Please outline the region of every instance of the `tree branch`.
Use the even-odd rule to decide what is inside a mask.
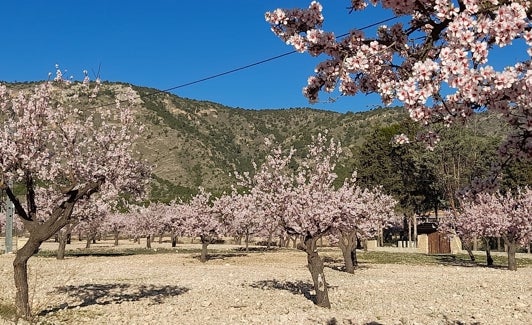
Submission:
[[[30,172],[26,171],[25,174],[25,185],[27,192],[26,197],[28,208],[28,213],[31,220],[35,216],[37,211],[37,207],[35,201],[35,196],[34,181],[32,176]]]
[[[15,212],[23,219],[27,221],[33,221],[32,219],[26,212],[22,205],[18,199],[14,194],[9,186],[3,184],[0,188],[1,189],[3,189],[6,193],[8,197],[14,205],[15,209]]]

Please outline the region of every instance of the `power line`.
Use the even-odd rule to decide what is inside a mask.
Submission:
[[[297,53],[296,49],[291,51],[281,54],[259,61],[243,66],[196,80],[178,85],[168,88],[161,90],[157,90],[153,92],[143,95],[142,97],[148,97],[163,93],[166,93],[176,89],[183,88],[188,86],[206,81],[230,74],[253,67],[259,65],[293,54]],[[398,16],[393,16],[360,28],[358,29],[362,30],[377,26],[387,22],[398,18]],[[101,108],[116,104],[116,101],[111,103],[103,104],[99,106],[92,107],[91,109]],[[335,37],[336,39],[344,37],[350,34],[349,32]],[[128,100],[123,100],[119,102],[122,103]],[[139,94],[139,98],[141,97]]]
[[[217,74],[213,75],[200,79],[169,88],[145,95],[146,96],[150,96],[154,94],[171,91],[180,88],[203,82],[208,80],[213,79],[242,70],[255,66],[284,57],[297,52],[298,51],[291,51],[285,53],[259,61],[243,66]]]

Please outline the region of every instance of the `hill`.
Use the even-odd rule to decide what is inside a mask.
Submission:
[[[292,146],[301,153],[310,141],[311,136],[326,130],[345,147],[346,157],[342,164],[347,170],[352,154],[352,149],[362,144],[373,128],[390,124],[406,116],[400,109],[379,109],[362,113],[354,113],[342,114],[334,112],[304,108],[269,110],[249,110],[224,106],[216,103],[182,98],[168,93],[160,93],[153,95],[154,89],[133,87],[142,101],[138,109],[138,117],[146,127],[146,133],[138,144],[138,149],[147,160],[156,164],[154,184],[155,196],[164,196],[164,192],[189,193],[200,186],[215,192],[226,190],[234,183],[233,171],[252,171],[252,161],[260,162],[266,153],[264,143],[264,137],[274,137],[277,142],[282,143],[287,147]]]
[[[274,137],[276,141],[288,147],[293,146],[301,154],[313,135],[328,129],[330,135],[341,142],[344,149],[345,157],[338,166],[337,171],[341,180],[353,171],[356,148],[362,145],[375,128],[386,126],[408,118],[403,108],[380,108],[365,112],[344,114],[307,108],[300,108],[269,110],[251,110],[229,107],[216,103],[183,98],[154,89],[119,83],[104,83],[94,107],[111,104],[130,85],[139,97],[133,107],[137,118],[144,126],[143,132],[137,144],[137,149],[142,157],[155,166],[152,187],[152,199],[167,201],[179,196],[185,197],[195,192],[199,185],[216,194],[229,189],[234,182],[233,171],[252,171],[252,161],[260,162],[266,153],[264,137]],[[28,82],[9,85],[18,89],[29,86]],[[501,127],[484,122],[490,132]]]

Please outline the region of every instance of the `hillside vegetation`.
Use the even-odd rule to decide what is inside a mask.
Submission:
[[[355,167],[357,151],[377,128],[388,126],[409,119],[402,108],[380,108],[365,112],[344,114],[307,108],[298,108],[271,110],[250,110],[239,108],[233,108],[212,102],[187,99],[152,89],[132,85],[139,98],[134,105],[137,118],[144,127],[143,134],[137,144],[137,149],[142,157],[155,166],[152,184],[152,199],[167,201],[177,197],[185,198],[195,192],[200,185],[213,193],[220,193],[229,189],[235,182],[233,171],[252,171],[252,161],[260,163],[266,153],[264,138],[269,137],[287,147],[293,146],[301,154],[313,135],[328,130],[330,135],[341,142],[346,156],[337,168],[340,180],[351,174]],[[97,102],[86,109],[113,104],[116,97],[130,85],[119,83],[103,83]],[[479,132],[494,135],[502,132],[496,121],[485,116],[479,119]],[[29,84],[10,84],[14,88],[21,89]]]

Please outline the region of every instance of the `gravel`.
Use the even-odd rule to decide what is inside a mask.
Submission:
[[[306,253],[295,250],[280,250],[275,252],[260,252],[236,254],[215,254],[205,265],[199,261],[197,254],[183,253],[171,253],[150,255],[69,257],[62,261],[52,258],[34,257],[30,258],[29,273],[33,312],[40,315],[35,317],[35,323],[53,324],[325,324],[532,324],[532,267],[521,267],[515,272],[494,268],[441,265],[362,264],[352,275],[338,270],[339,252],[327,251],[328,262],[325,272],[332,308],[326,309],[315,306],[312,301],[312,281],[306,265]],[[13,304],[14,292],[12,263],[14,255],[0,255],[0,278],[3,279],[0,292],[0,305]],[[12,322],[0,319],[7,324]]]

